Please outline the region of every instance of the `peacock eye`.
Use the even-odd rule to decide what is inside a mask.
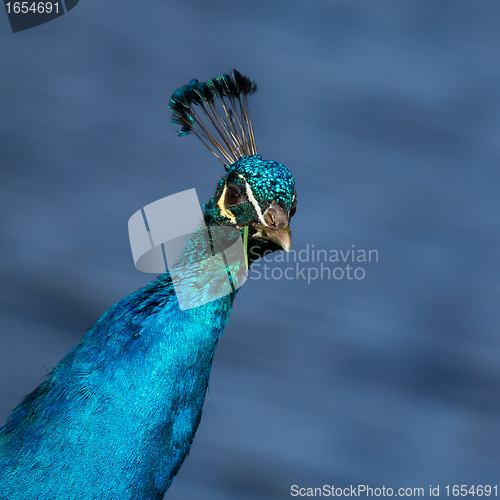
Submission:
[[[289,219],[290,219],[294,216],[296,211],[296,207],[297,201],[295,200],[290,210],[289,215]]]
[[[232,188],[228,188],[226,192],[225,199],[225,203],[229,208],[238,204],[240,200],[240,195],[236,190]]]

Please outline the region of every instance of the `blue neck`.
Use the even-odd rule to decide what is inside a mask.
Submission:
[[[215,348],[229,317],[234,294],[190,310],[180,311],[168,273],[112,306],[88,332],[82,340],[54,369],[47,380],[14,410],[6,426],[0,430],[0,497],[23,499],[45,498],[70,500],[111,499],[162,499],[189,450],[200,419]]]

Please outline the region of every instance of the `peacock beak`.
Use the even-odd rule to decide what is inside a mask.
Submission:
[[[291,232],[289,225],[288,215],[274,200],[263,215],[263,217],[266,225],[258,224],[251,225],[258,230],[258,236],[272,241],[282,247],[287,252],[289,252],[291,248]]]
[[[286,252],[290,252],[292,242],[291,235],[291,231],[288,225],[281,228],[275,230],[271,230],[267,229],[266,232],[268,235],[270,240],[273,241],[282,247]]]

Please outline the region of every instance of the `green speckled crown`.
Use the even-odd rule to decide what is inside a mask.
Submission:
[[[229,167],[225,176],[220,179],[217,189],[210,201],[204,204],[203,208],[209,216],[211,222],[217,225],[228,223],[220,213],[217,203],[221,196],[226,185],[230,182],[238,186],[241,192],[245,192],[245,182],[249,185],[255,201],[263,214],[270,204],[274,201],[288,213],[294,206],[296,202],[295,180],[284,164],[269,160],[263,160],[259,154],[248,157],[243,157]],[[232,212],[241,226],[249,223],[256,217],[251,202],[249,200],[232,208]]]
[[[233,172],[243,174],[262,210],[264,211],[273,200],[287,209],[292,206],[295,192],[295,181],[288,169],[283,164],[270,160],[263,160],[259,154],[254,156],[242,158],[231,166],[228,172],[228,177]]]

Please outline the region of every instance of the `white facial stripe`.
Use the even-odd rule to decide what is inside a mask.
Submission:
[[[219,206],[220,211],[223,216],[229,219],[232,223],[236,223],[236,219],[234,215],[227,209],[226,208],[224,201],[227,188],[227,186],[225,185],[221,196],[218,201],[217,205]]]
[[[264,226],[268,226],[268,225],[265,221],[259,205],[252,192],[250,187],[248,183],[242,174],[238,174],[239,177],[243,179],[245,183],[246,193],[249,200],[252,204],[258,216],[260,221]]]

